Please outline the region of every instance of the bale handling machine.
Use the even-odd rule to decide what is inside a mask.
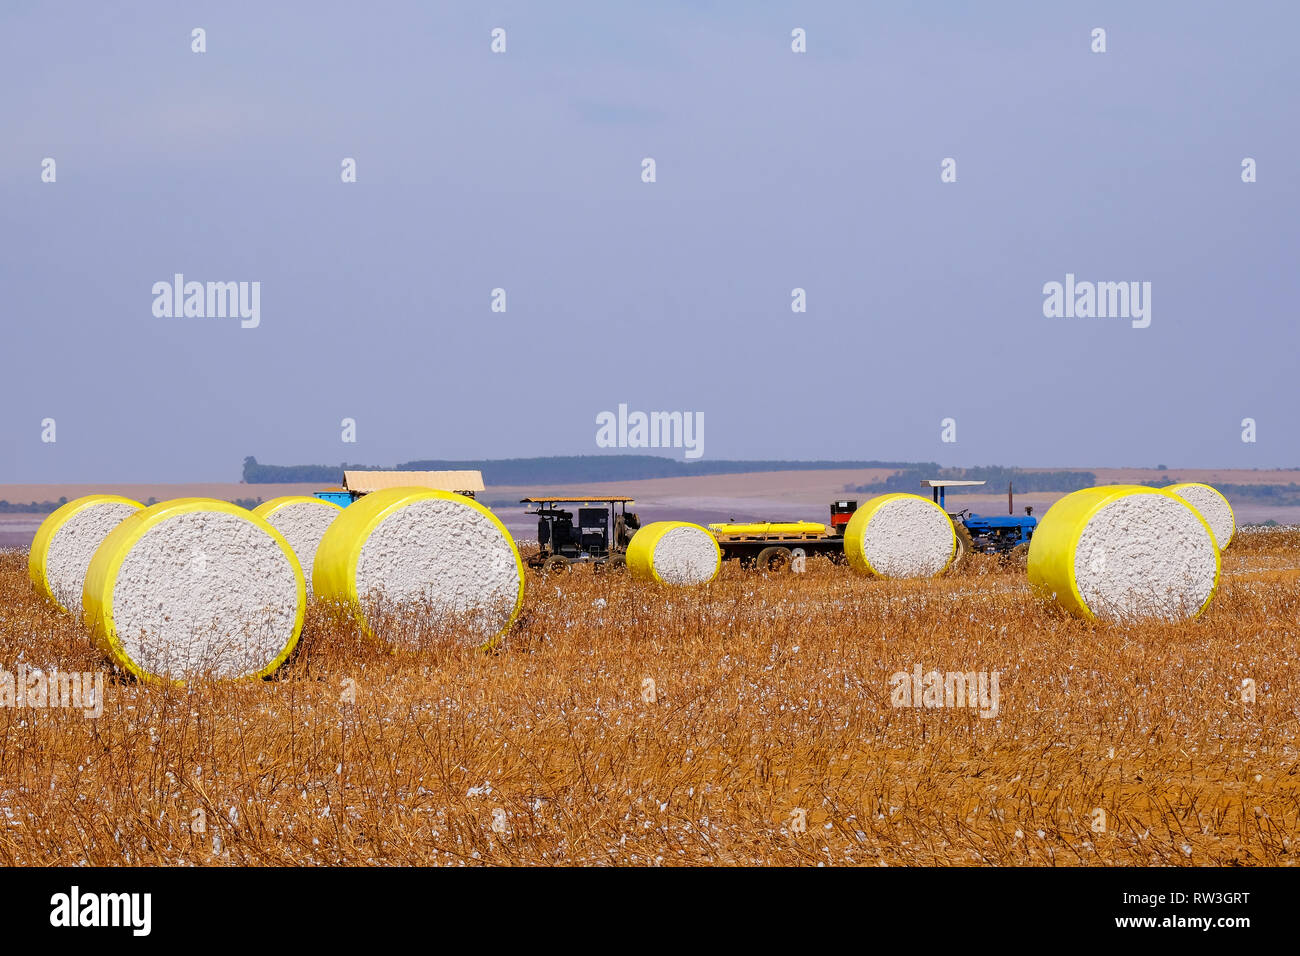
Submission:
[[[533,497],[521,499],[521,504],[534,506],[535,510],[525,512],[537,516],[539,552],[528,559],[529,566],[556,573],[567,571],[574,563],[590,563],[597,569],[621,570],[626,567],[626,548],[633,534],[640,526],[638,514],[627,511],[627,505],[635,501],[629,497],[593,497],[573,496],[569,497]]]

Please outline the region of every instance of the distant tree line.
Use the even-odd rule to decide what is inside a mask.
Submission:
[[[985,494],[1003,491],[1010,482],[1017,492],[1068,492],[1094,486],[1098,481],[1094,472],[1068,470],[1056,471],[1039,471],[1000,466],[979,466],[968,468],[944,468],[921,466],[901,469],[882,481],[846,487],[846,491],[863,494],[879,494],[897,492],[922,493],[921,481],[925,479],[969,480],[985,480],[986,486],[949,488],[946,495],[965,493]]]
[[[244,459],[243,480],[247,483],[304,483],[339,484],[344,470],[481,470],[486,485],[556,484],[631,480],[711,474],[733,474],[775,471],[930,467],[919,463],[874,461],[713,460],[688,463],[654,455],[596,455],[477,460],[420,460],[403,463],[392,467],[341,464],[337,466],[315,465],[282,466],[261,464],[252,455]]]
[[[45,515],[50,514],[69,501],[65,496],[56,501],[49,501],[18,503],[12,503],[6,500],[0,500],[0,514],[22,514]],[[144,504],[152,505],[157,503],[157,499],[151,496]]]
[[[251,455],[244,459],[242,477],[244,482],[250,484],[275,483],[317,483],[335,485],[341,483],[343,470],[375,470],[368,466],[343,463],[337,466],[317,465],[292,465],[286,466],[261,464]]]
[[[66,497],[62,497],[57,501],[48,501],[24,503],[12,503],[6,500],[0,500],[0,514],[49,514],[68,502]]]
[[[1300,484],[1294,482],[1287,484],[1246,484],[1224,483],[1211,485],[1233,503],[1242,503],[1265,504],[1279,506],[1300,506]],[[1180,482],[1179,478],[1163,475],[1161,479],[1144,481],[1139,484],[1151,487],[1163,487]]]
[[[1001,466],[982,466],[969,468],[907,468],[899,470],[883,481],[846,487],[845,491],[862,494],[879,494],[897,492],[922,493],[920,482],[924,479],[985,480],[986,486],[949,488],[946,495],[966,493],[995,493],[1005,490],[1008,483],[1012,483],[1016,492],[1069,492],[1095,486],[1098,478],[1094,472],[1069,470],[1053,471],[1037,471]],[[1240,484],[1226,483],[1213,485],[1231,502],[1266,504],[1280,506],[1300,506],[1300,484],[1293,482],[1288,484]],[[1158,479],[1151,479],[1137,483],[1151,487],[1163,487],[1179,482],[1179,478],[1164,474]]]
[[[1300,505],[1300,484],[1292,482],[1288,484],[1265,484],[1261,485],[1243,484],[1219,484],[1213,486],[1231,501],[1245,501],[1277,505]]]

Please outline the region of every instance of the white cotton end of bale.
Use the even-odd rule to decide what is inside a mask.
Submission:
[[[377,597],[396,604],[429,602],[436,611],[471,617],[471,641],[477,644],[503,629],[511,618],[519,589],[519,578],[513,545],[488,518],[476,510],[448,500],[418,500],[388,516],[368,537],[361,550],[356,572],[357,591],[364,599]]]
[[[203,499],[185,499],[155,505],[128,518],[106,538],[90,564],[82,604],[98,644],[119,664],[140,678],[178,681],[197,676],[228,679],[270,675],[289,655],[298,641],[305,609],[305,586],[301,568],[286,540],[265,520],[226,502]]]
[[[391,640],[379,631],[377,615],[384,610],[413,608],[455,618],[469,644],[485,647],[496,642],[513,621],[522,603],[524,574],[517,547],[503,524],[487,509],[466,496],[421,488],[394,488],[366,495],[342,511],[327,531],[317,551],[313,577],[315,592],[320,599],[352,604],[366,633]]]
[[[1075,554],[1075,574],[1081,596],[1097,617],[1112,618],[1153,616],[1176,620],[1194,615],[1211,595],[1219,572],[1212,541],[1194,514],[1159,495],[1135,495],[1111,502],[1094,515],[1081,532]]]
[[[1193,617],[1206,607],[1216,590],[1220,568],[1219,553],[1211,531],[1201,515],[1182,498],[1160,490],[1138,486],[1110,486],[1071,493],[1054,504],[1040,522],[1031,541],[1028,572],[1031,586],[1073,614],[1093,619],[1122,621],[1149,618],[1177,621]]]
[[[956,554],[956,534],[950,518],[937,503],[918,495],[895,493],[878,496],[859,507],[845,527],[845,554],[852,568],[860,572],[891,578],[929,577],[938,574],[947,568]]]
[[[308,590],[311,590],[311,574],[316,552],[325,533],[343,509],[339,505],[322,499],[304,496],[286,496],[265,502],[254,509],[253,513],[264,518],[284,536],[296,555],[306,578]]]
[[[110,532],[128,516],[144,508],[140,502],[112,495],[90,495],[66,503],[46,518],[38,529],[29,558],[29,576],[37,590],[64,611],[80,610],[86,572],[97,549]]]
[[[1207,484],[1190,482],[1171,485],[1164,489],[1184,499],[1199,512],[1209,526],[1220,550],[1226,549],[1235,535],[1235,515],[1228,500],[1215,488]]]
[[[663,521],[648,523],[636,531],[628,545],[626,556],[628,570],[635,578],[678,586],[687,586],[708,583],[718,574],[721,564],[721,551],[715,536],[705,528],[692,523],[676,521]]]

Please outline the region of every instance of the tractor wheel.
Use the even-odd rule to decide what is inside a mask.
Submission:
[[[1005,557],[1008,564],[1014,568],[1021,570],[1027,570],[1030,545],[1028,541],[1017,545],[1008,552]]]
[[[552,555],[545,560],[541,567],[543,573],[552,574],[564,573],[568,571],[571,563],[569,559],[562,555]]]
[[[627,561],[625,555],[621,554],[617,554],[610,556],[604,563],[599,563],[594,566],[596,571],[601,572],[608,571],[612,573],[622,573],[626,571],[627,567]]]
[[[755,561],[755,569],[761,572],[768,571],[781,572],[786,570],[791,565],[792,555],[790,549],[783,547],[766,547],[760,551]]]
[[[967,528],[959,521],[954,521],[953,524],[956,536],[956,553],[950,565],[950,570],[957,570],[964,564],[968,555],[974,553],[973,541]]]

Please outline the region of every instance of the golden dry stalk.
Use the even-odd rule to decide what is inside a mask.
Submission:
[[[101,717],[74,708],[0,707],[0,864],[665,864],[1284,864],[1292,861],[1297,823],[1297,731],[1300,532],[1245,532],[1224,557],[1223,589],[1195,622],[1109,626],[1072,619],[1032,598],[1022,570],[977,554],[958,573],[921,581],[873,581],[816,557],[802,574],[750,575],[729,562],[716,582],[677,592],[581,567],[564,576],[530,576],[524,610],[504,645],[492,654],[475,653],[419,608],[392,609],[381,625],[401,632],[399,653],[359,634],[346,615],[313,606],[296,656],[269,682],[148,687],[108,674]],[[94,672],[106,667],[75,620],[54,611],[30,589],[22,552],[0,553],[0,667]],[[921,671],[1000,673],[996,717],[968,707],[893,707],[891,676],[912,674]]]

